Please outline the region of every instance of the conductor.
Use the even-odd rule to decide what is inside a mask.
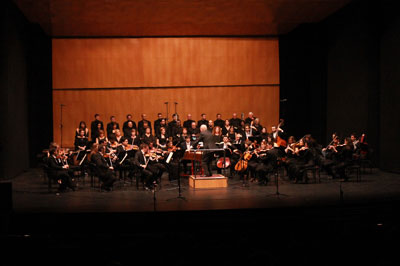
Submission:
[[[200,128],[200,136],[198,140],[197,140],[193,143],[193,147],[198,147],[201,142],[203,143],[202,149],[217,149],[215,136],[209,131],[207,130],[207,126],[205,125],[201,125]],[[202,163],[204,170],[206,176],[212,176],[211,168],[211,164],[214,158],[214,152],[210,151],[204,151],[202,157]]]

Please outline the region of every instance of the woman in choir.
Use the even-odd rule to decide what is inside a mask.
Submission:
[[[89,138],[89,129],[87,127],[85,122],[83,121],[82,120],[79,124],[78,128],[76,128],[75,136],[79,136],[80,134],[80,130],[84,130],[85,134],[86,137]]]
[[[233,126],[230,126],[229,131],[227,135],[230,140],[230,141],[234,141],[236,137],[236,134]]]
[[[230,131],[231,128],[233,128],[230,124],[229,120],[227,120],[229,119],[225,120],[225,123],[223,127],[222,128],[222,134],[224,135],[228,135]]]
[[[116,129],[114,135],[115,133],[115,138],[118,143],[121,143],[122,142],[122,138],[121,131],[118,129]]]
[[[85,150],[87,146],[89,141],[87,136],[85,134],[85,130],[83,129],[81,129],[79,133],[80,133],[79,135],[75,137],[75,141],[74,143],[75,149],[76,151]]]
[[[260,137],[261,137],[261,141],[264,140],[267,142],[268,142],[268,133],[266,127],[262,127]]]
[[[167,145],[168,138],[165,127],[161,127],[160,129],[160,133],[156,138],[156,143],[157,147],[164,149],[166,148],[166,143]]]
[[[156,141],[155,137],[151,134],[151,130],[148,126],[145,130],[145,132],[142,136],[141,139],[141,143],[146,143],[148,145],[151,143],[149,142],[155,143]]]
[[[99,129],[101,130],[99,130],[99,135],[96,139],[96,143],[99,144],[100,144],[101,141],[104,141],[106,143],[108,142],[108,138],[105,135],[104,130]],[[100,126],[100,123],[99,124]]]
[[[216,144],[217,143],[223,142],[222,141],[222,131],[220,127],[219,126],[215,126],[217,127],[214,127],[212,131],[212,135],[214,136]]]
[[[134,145],[139,146],[140,144],[140,140],[138,136],[136,134],[136,129],[132,129],[131,132],[131,134],[129,138],[128,137],[128,142],[130,145]]]

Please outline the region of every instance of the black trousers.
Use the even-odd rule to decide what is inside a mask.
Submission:
[[[212,152],[204,152],[202,156],[202,166],[204,170],[204,172],[206,176],[212,176],[211,165],[214,159],[214,153]]]
[[[105,188],[110,188],[112,187],[114,182],[116,181],[116,177],[114,171],[110,170],[107,170],[107,171],[100,174],[99,173],[99,177]]]

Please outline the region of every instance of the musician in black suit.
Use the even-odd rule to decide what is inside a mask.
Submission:
[[[179,147],[181,151],[181,152],[186,153],[184,152],[189,151],[193,149],[191,138],[189,135],[185,137],[185,141],[180,143]],[[184,173],[187,174],[188,172],[188,164],[192,162],[189,160],[181,160],[182,166],[183,164]]]
[[[193,121],[190,128],[188,128],[188,133],[191,137],[192,142],[193,141],[197,140],[198,136],[200,133],[199,127],[198,129],[195,121]]]
[[[232,144],[233,145],[231,159],[230,176],[232,179],[235,172],[235,167],[238,162],[239,162],[241,155],[245,150],[244,141],[243,142],[242,137],[240,134],[236,133],[235,135],[235,139]]]
[[[184,120],[183,127],[188,129],[191,128],[192,122],[196,122],[193,120],[192,119],[192,115],[190,114],[187,115],[187,119],[185,122]]]
[[[250,113],[249,111],[248,116],[245,120],[245,122],[244,120],[245,124],[251,125],[251,123],[255,120],[256,116],[255,118],[254,115],[251,111]]]
[[[134,157],[133,162],[137,168],[138,168],[145,183],[145,188],[148,189],[152,186],[155,179],[153,172],[149,164],[150,159],[148,155],[149,147],[147,144],[143,143],[140,146],[140,150],[136,153]]]
[[[104,157],[106,146],[104,145],[100,145],[96,143],[94,143],[92,147],[92,149],[90,157],[91,162],[95,164],[96,175],[98,176],[102,183],[101,188],[107,191],[110,191],[113,186],[113,184],[116,180],[116,177],[114,171],[113,172],[114,168],[115,167],[108,165],[107,161]]]
[[[57,158],[57,153],[58,149],[54,147],[53,147],[49,149],[49,157],[46,158],[46,162],[48,167],[48,171],[49,177],[55,179],[59,184],[59,191],[62,192],[66,190],[68,188],[72,188],[70,189],[75,190],[75,187],[72,182],[72,179],[68,171],[70,165],[66,164],[64,166],[60,158]]]
[[[99,114],[95,114],[95,120],[91,122],[91,135],[92,141],[95,141],[96,139],[99,135],[99,130],[104,130],[104,126],[102,121],[100,121],[100,116]],[[100,126],[97,125],[100,124]]]
[[[207,125],[204,124],[200,126],[200,135],[199,139],[194,142],[192,145],[196,147],[201,141],[203,144],[203,149],[215,149],[217,148],[216,143],[216,139],[214,135],[210,132],[207,129]],[[214,157],[214,152],[210,151],[204,151],[202,157],[202,164],[206,176],[212,176],[211,167]]]

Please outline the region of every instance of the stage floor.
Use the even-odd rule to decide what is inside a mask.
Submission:
[[[249,183],[249,187],[243,187],[242,182],[239,178],[229,179],[227,188],[209,189],[194,189],[189,187],[187,178],[181,178],[181,194],[186,200],[178,199],[178,181],[169,182],[167,175],[163,176],[162,187],[155,194],[151,191],[143,190],[141,186],[139,190],[129,182],[116,182],[113,192],[100,192],[98,188],[91,188],[89,176],[84,183],[80,182],[77,191],[71,191],[60,194],[56,192],[57,185],[53,185],[53,192],[48,192],[47,183],[40,169],[30,169],[12,180],[13,209],[14,213],[88,213],[154,212],[200,210],[246,209],[263,208],[273,208],[290,207],[329,206],[348,203],[355,204],[359,203],[388,202],[400,199],[400,175],[381,171],[377,169],[373,169],[372,173],[363,173],[361,182],[356,182],[353,176],[347,183],[332,179],[321,172],[321,183],[314,184],[312,178],[309,184],[294,184],[288,181],[284,177],[279,180],[279,187],[280,197],[276,196],[276,186],[273,179],[267,186],[260,186],[256,183]],[[340,189],[343,193],[341,200]]]

